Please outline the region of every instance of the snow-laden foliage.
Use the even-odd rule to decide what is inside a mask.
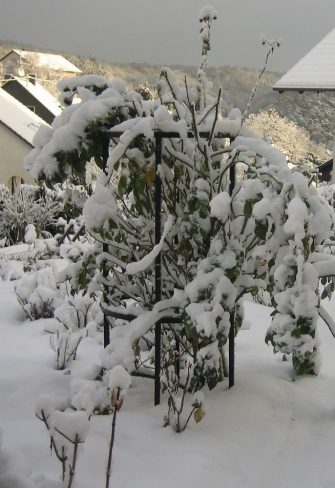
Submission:
[[[15,290],[16,295],[27,317],[31,320],[35,320],[41,318],[49,318],[53,317],[54,311],[62,302],[62,297],[60,291],[57,286],[53,270],[49,267],[45,268],[29,274],[26,274],[16,283]]]
[[[309,133],[303,128],[285,117],[281,117],[275,109],[271,109],[250,115],[246,120],[246,124],[252,128],[261,138],[266,138],[273,145],[282,151],[288,157],[291,162],[298,163],[303,161],[312,156],[315,161],[321,161],[327,158],[325,147],[316,144],[311,141]]]
[[[51,453],[53,452],[61,465],[61,474],[62,486],[69,488],[73,486],[75,478],[76,467],[80,444],[84,443],[88,434],[89,428],[89,419],[83,411],[75,412],[72,410],[58,410],[49,397],[45,396],[39,398],[35,410],[36,417],[43,422],[49,434]]]
[[[122,81],[93,76],[65,80],[61,85],[63,100],[68,104],[75,95],[81,103],[68,106],[47,132],[43,128],[35,138],[36,148],[26,160],[26,166],[34,176],[49,182],[65,178],[72,173],[84,173],[87,162],[94,156],[98,166],[102,167],[102,149],[107,129],[122,131],[121,137],[111,137],[107,165],[94,193],[86,202],[84,208],[85,224],[98,244],[75,263],[82,287],[86,289],[94,277],[109,292],[104,307],[117,318],[111,331],[111,343],[102,353],[102,366],[108,370],[120,364],[130,371],[143,366],[143,344],[149,363],[154,356],[151,330],[159,320],[162,324],[164,370],[184,371],[190,363],[190,390],[197,391],[207,384],[212,389],[225,373],[224,349],[231,325],[237,333],[243,321],[243,295],[248,294],[257,297],[262,290],[270,294],[274,312],[267,338],[276,351],[291,355],[297,373],[317,373],[317,345],[316,331],[317,319],[320,304],[318,271],[314,264],[315,253],[333,231],[333,211],[300,174],[289,171],[284,155],[264,141],[250,135],[243,125],[244,116],[237,109],[223,115],[221,91],[214,97],[209,94],[210,85],[205,75],[211,22],[217,15],[210,10],[200,17],[203,60],[197,86],[179,85],[171,71],[164,67],[157,85],[158,99],[145,99],[138,93],[127,89]],[[159,177],[162,187],[162,234],[159,243],[155,240],[154,217],[154,192]],[[163,141],[162,162],[155,171],[156,134],[160,130],[176,133]],[[157,302],[155,294],[155,259],[159,254],[162,262],[162,300]],[[239,166],[242,170],[233,190],[230,186],[230,169]],[[171,323],[171,317],[179,318],[179,323]],[[97,265],[102,272],[96,276]]]
[[[53,225],[63,209],[63,203],[58,192],[27,185],[22,185],[13,195],[4,185],[0,185],[0,240],[3,240],[6,245],[16,244],[21,242],[25,242],[25,234],[27,225],[34,225],[37,237],[45,235],[48,231],[52,230]]]

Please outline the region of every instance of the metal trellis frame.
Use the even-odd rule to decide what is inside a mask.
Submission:
[[[161,218],[162,196],[162,186],[158,171],[162,161],[162,143],[164,139],[174,139],[181,138],[180,133],[167,131],[154,131],[155,143],[155,190],[154,194],[155,210],[155,245],[159,244],[161,237]],[[161,327],[162,323],[181,323],[181,317],[167,317],[158,321],[155,326],[155,369],[154,378],[155,382],[154,391],[154,405],[160,404],[160,384],[161,362]],[[229,389],[234,385],[235,361],[235,340],[234,311],[230,315],[229,348]],[[159,302],[162,297],[162,270],[161,253],[155,259],[155,303]],[[120,138],[124,132],[111,130],[105,133],[102,150],[103,166],[106,169],[109,153],[109,143],[111,139]],[[104,348],[110,343],[110,336],[108,316],[112,316],[115,318],[122,318],[126,320],[132,320],[136,317],[132,315],[124,315],[120,316],[114,312],[104,310]],[[235,186],[235,165],[232,165],[229,170],[229,175],[230,179],[229,190],[231,196]],[[217,133],[214,138],[234,140],[232,136],[222,133]],[[210,132],[199,132],[200,137],[208,140],[210,136]],[[189,138],[195,138],[194,133],[189,131],[186,136]],[[103,252],[108,252],[108,244],[103,244]],[[103,276],[107,278],[107,271],[105,267],[103,271]],[[105,298],[107,293],[107,286],[104,289]]]

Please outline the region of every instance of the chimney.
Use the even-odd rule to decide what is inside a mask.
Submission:
[[[30,73],[28,76],[29,81],[33,84],[36,85],[37,77],[38,76],[34,73]]]

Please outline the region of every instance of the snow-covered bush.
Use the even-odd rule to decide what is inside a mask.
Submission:
[[[65,369],[68,364],[71,360],[76,358],[77,351],[78,347],[84,336],[83,331],[79,331],[75,332],[74,331],[65,329],[62,325],[59,325],[55,333],[50,336],[50,344],[52,348],[56,354],[56,367],[59,371]]]
[[[163,356],[169,367],[192,365],[189,390],[196,391],[207,385],[211,389],[223,378],[225,346],[231,326],[237,332],[243,321],[243,296],[248,293],[258,296],[260,290],[269,292],[274,310],[272,324],[267,337],[276,351],[292,355],[296,372],[317,373],[317,317],[320,310],[318,271],[315,261],[324,259],[314,253],[333,232],[333,211],[300,174],[291,172],[282,153],[251,134],[243,124],[246,114],[233,109],[228,115],[222,113],[222,94],[209,95],[210,84],[206,77],[207,56],[210,46],[210,27],[217,13],[208,6],[200,15],[203,59],[196,86],[178,85],[171,70],[164,67],[157,85],[158,99],[149,101],[117,79],[109,81],[101,77],[89,76],[67,80],[60,84],[64,100],[70,101],[75,94],[81,98],[81,103],[66,108],[51,129],[41,131],[36,139],[36,147],[24,163],[35,177],[51,182],[64,179],[72,172],[83,171],[87,162],[95,157],[97,165],[102,166],[102,149],[106,131],[112,128],[123,133],[120,138],[111,139],[107,166],[94,192],[84,205],[85,225],[97,242],[96,246],[75,264],[84,288],[95,275],[98,266],[101,272],[97,279],[108,291],[106,307],[119,318],[131,318],[129,324],[124,320],[112,329],[110,345],[102,352],[102,365],[108,370],[119,364],[132,372],[141,361],[140,341],[160,320],[162,328]],[[162,186],[162,234],[159,243],[154,228],[154,192],[159,180]],[[157,301],[155,290],[155,259],[159,254],[162,262],[162,300]],[[162,148],[162,159],[156,173],[155,162],[157,143],[156,133],[168,131],[177,135],[165,138]],[[230,169],[240,164],[245,170],[233,189],[230,184]],[[171,324],[172,317],[180,317],[181,323]],[[276,44],[270,43],[266,60]]]
[[[24,275],[23,263],[17,260],[12,260],[4,258],[6,257],[1,257],[0,260],[0,279],[1,277],[4,281],[11,280],[17,280],[23,277]]]
[[[72,331],[76,331],[80,329],[86,329],[90,324],[101,325],[103,321],[103,316],[99,304],[90,296],[80,291],[73,296],[67,297],[61,305],[55,309],[54,316],[63,326],[67,330]]]
[[[97,414],[101,415],[110,414],[112,410],[112,407],[110,399],[110,393],[108,387],[108,383],[106,375],[100,379],[100,370],[96,378],[88,380],[89,379],[82,379],[74,380],[71,385],[71,390],[72,394],[71,405],[77,410],[84,410],[89,417],[92,414]]]
[[[23,309],[27,317],[31,320],[35,320],[41,318],[49,318],[53,317],[55,308],[62,302],[60,290],[58,289],[53,271],[49,266],[35,272],[25,274],[17,283],[15,287],[15,291],[17,298]]]
[[[265,111],[262,111],[256,114],[252,114],[247,118],[246,123],[251,128],[262,138],[266,138],[273,145],[282,151],[288,157],[290,161],[297,163],[306,160],[308,156],[315,156],[315,160],[321,160],[328,157],[324,146],[313,144],[307,131],[285,117],[281,117],[275,109],[271,108]]]
[[[54,311],[54,317],[60,322],[55,332],[50,338],[50,342],[51,346],[56,353],[56,359],[57,369],[63,370],[71,360],[76,358],[77,350],[79,345],[83,338],[90,334],[95,334],[98,326],[102,324],[103,320],[103,316],[99,305],[90,295],[80,292],[72,296],[67,297]]]
[[[64,487],[71,488],[74,482],[79,446],[85,442],[89,428],[89,420],[87,416],[84,412],[76,412],[69,410],[62,411],[56,409],[48,397],[41,397],[38,402],[36,408],[35,413],[38,419],[44,423],[49,435],[51,449],[55,454],[61,465],[62,473],[61,477]]]
[[[1,190],[0,235],[0,239],[5,239],[7,245],[16,244],[24,241],[25,234],[27,225],[32,224],[35,226],[37,237],[43,236],[44,233],[52,229],[54,221],[61,212],[63,208],[63,203],[58,197],[57,192],[33,186],[25,185],[21,185],[19,189],[13,194],[8,191]]]
[[[196,392],[193,396],[190,407],[187,403],[186,395],[190,386],[191,372],[193,365],[189,363],[186,368],[186,376],[183,381],[183,385],[180,389],[180,379],[176,374],[175,369],[171,366],[165,367],[161,380],[162,390],[168,392],[168,412],[164,418],[164,427],[170,425],[175,432],[180,433],[185,430],[190,420],[193,416],[196,423],[199,423],[205,415],[204,400],[202,392]],[[178,393],[181,388],[181,394]]]

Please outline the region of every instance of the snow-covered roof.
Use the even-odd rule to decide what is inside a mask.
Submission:
[[[40,84],[36,82],[37,83],[31,83],[30,81],[20,78],[13,78],[15,79],[10,79],[5,83],[11,83],[16,82],[22,86],[25,89],[48,110],[55,116],[58,116],[62,111],[62,106],[53,95]]]
[[[4,90],[0,87],[0,123],[2,123],[31,145],[33,147],[33,139],[37,131],[41,125],[47,125],[44,121],[33,112],[18,101]]]
[[[324,38],[283,76],[277,82],[273,87],[274,90],[281,91],[291,90],[300,91],[310,90],[315,91],[335,91],[335,29],[334,29]]]
[[[75,73],[81,73],[81,70],[62,56],[54,54],[47,53],[33,52],[21,50],[14,49],[0,60],[1,61],[3,60],[13,52],[19,55],[21,58],[29,60],[29,58],[34,57],[38,66],[46,66],[51,69],[61,71]]]

